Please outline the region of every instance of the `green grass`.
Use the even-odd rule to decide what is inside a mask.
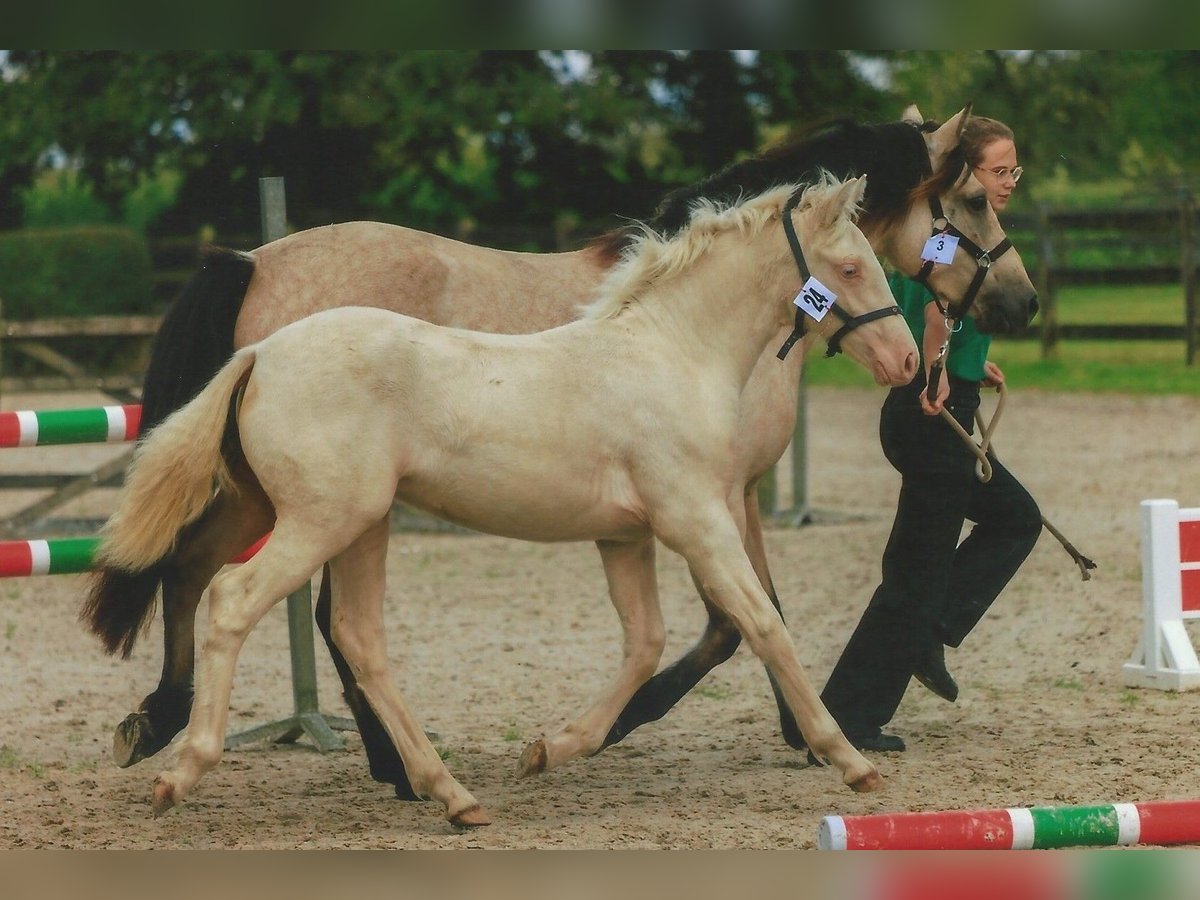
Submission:
[[[1034,388],[1046,390],[1200,395],[1200,363],[1189,368],[1185,363],[1185,348],[1182,341],[1059,341],[1056,360],[1043,360],[1039,340],[1011,340],[1000,337],[994,339],[990,356],[1005,372],[1011,390]],[[1060,324],[1184,324],[1183,290],[1177,285],[1133,286],[1091,286],[1063,288],[1058,295]],[[813,352],[806,363],[805,376],[810,385],[853,386],[873,387],[872,377],[844,355],[825,360],[819,352]]]

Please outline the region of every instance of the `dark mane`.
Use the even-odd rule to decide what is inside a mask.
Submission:
[[[920,128],[905,122],[863,124],[846,119],[816,126],[808,132],[752,158],[737,162],[698,182],[668,193],[646,225],[667,236],[674,234],[687,224],[692,204],[701,197],[728,204],[741,195],[755,195],[781,183],[814,181],[822,168],[841,178],[867,174],[868,180],[861,225],[888,227],[901,219],[920,188],[920,197],[940,192],[963,171],[961,156],[956,153],[942,171],[928,179],[928,154]],[[608,232],[590,243],[604,255],[615,259],[639,229],[632,226]]]

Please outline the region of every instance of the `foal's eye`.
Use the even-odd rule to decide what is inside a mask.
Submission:
[[[858,266],[852,263],[844,263],[841,268],[841,276],[845,279],[850,279],[856,277],[858,273]]]
[[[971,211],[978,213],[984,212],[986,210],[988,203],[986,194],[966,199],[966,204]]]

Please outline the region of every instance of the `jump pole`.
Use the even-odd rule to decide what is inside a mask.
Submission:
[[[120,405],[78,409],[38,411],[29,410],[0,412],[0,448],[7,448],[89,443],[125,443],[135,441],[140,428],[141,405]]]
[[[100,542],[99,538],[93,536],[58,539],[0,541],[0,578],[20,578],[43,575],[76,574],[89,571],[93,568],[95,553]],[[270,537],[268,533],[228,562],[236,564],[244,562],[257,553]]]
[[[291,742],[306,732],[322,752],[340,749],[345,745],[334,731],[353,731],[358,729],[354,720],[324,715],[319,708],[314,644],[311,581],[288,596],[287,607],[294,708],[290,717],[228,736],[225,742],[226,749],[257,741]],[[259,179],[262,233],[264,244],[283,238],[287,235],[285,189],[283,177],[263,177]]]
[[[969,811],[917,812],[859,816],[826,816],[818,828],[817,845],[821,850],[1006,850],[1112,846],[1200,844],[1200,800],[1171,801],[1080,806],[1016,808]]]

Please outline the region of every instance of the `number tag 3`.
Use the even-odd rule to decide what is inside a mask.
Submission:
[[[952,263],[960,239],[956,236],[943,233],[938,233],[929,238],[923,248],[921,255],[923,260],[944,264]]]
[[[826,287],[816,278],[810,276],[803,286],[799,294],[794,298],[793,302],[798,308],[812,317],[816,321],[822,320],[836,301],[838,295]]]

